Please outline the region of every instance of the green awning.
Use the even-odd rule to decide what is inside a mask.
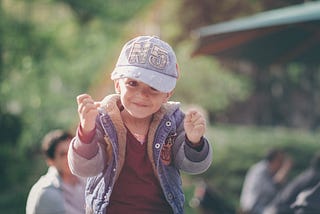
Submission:
[[[192,55],[212,55],[222,59],[233,60],[243,60],[252,62],[258,64],[266,65],[279,63],[298,62],[315,64],[320,62],[320,1],[317,1],[273,10],[260,13],[248,17],[220,23],[200,28],[193,32],[197,40],[197,46]]]

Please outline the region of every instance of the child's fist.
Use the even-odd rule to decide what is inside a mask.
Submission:
[[[184,121],[184,127],[186,134],[186,135],[190,142],[195,144],[199,142],[201,138],[204,134],[206,129],[206,122],[204,116],[197,111],[195,110],[191,110],[186,113]]]
[[[96,102],[92,99],[90,95],[86,94],[82,94],[78,96],[77,95],[78,111],[78,112],[80,120],[80,124],[83,131],[83,132],[87,133],[91,131],[95,128],[95,123],[96,117],[98,114],[98,108],[100,105],[100,103]]]

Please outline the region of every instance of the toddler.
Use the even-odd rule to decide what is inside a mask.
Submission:
[[[140,213],[183,213],[184,199],[180,170],[193,174],[202,173],[208,169],[212,160],[212,150],[210,144],[204,136],[206,127],[206,120],[197,110],[192,110],[184,114],[179,107],[179,103],[168,101],[173,93],[179,74],[175,53],[167,43],[154,36],[139,36],[126,43],[123,48],[111,77],[114,83],[116,93],[105,97],[101,102],[96,102],[87,94],[78,95],[77,99],[80,122],[77,133],[70,146],[68,156],[70,168],[74,174],[84,177],[88,177],[86,191],[87,213],[128,213],[133,214]]]

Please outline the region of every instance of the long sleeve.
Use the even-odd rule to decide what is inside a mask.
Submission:
[[[79,136],[79,131],[78,129],[77,134],[71,142],[68,153],[68,160],[69,166],[73,174],[83,177],[91,177],[96,175],[101,172],[104,168],[106,164],[106,160],[105,145],[103,138],[103,134],[101,132],[99,128],[96,128],[96,132],[90,142],[82,142]]]

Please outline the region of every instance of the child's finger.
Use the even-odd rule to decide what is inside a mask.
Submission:
[[[193,110],[189,110],[186,114],[186,120],[188,121],[192,121],[194,117],[194,116],[197,112]]]
[[[87,103],[92,103],[94,102],[90,95],[86,94],[82,94],[78,96],[77,97],[77,101],[78,105],[82,103],[86,104]]]

